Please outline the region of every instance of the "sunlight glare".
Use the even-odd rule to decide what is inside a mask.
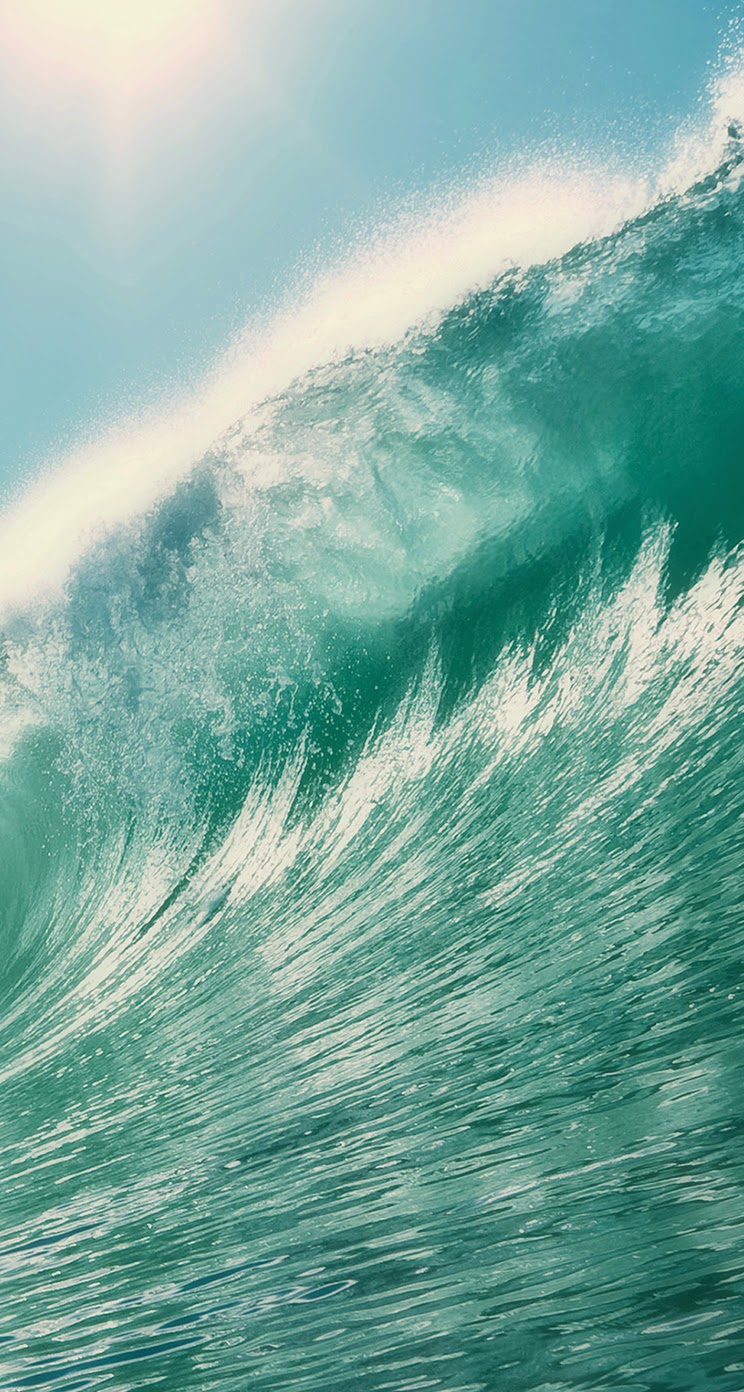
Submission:
[[[35,80],[48,88],[91,89],[105,101],[128,102],[161,85],[170,85],[199,62],[218,34],[224,7],[219,0],[5,0],[0,13],[0,36],[4,50],[22,68],[26,82]]]

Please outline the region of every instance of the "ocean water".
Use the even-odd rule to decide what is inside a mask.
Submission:
[[[744,169],[730,74],[661,177],[625,179],[543,170],[477,190],[462,203],[379,248],[225,363],[199,417],[169,418],[141,446],[113,440],[41,482],[4,522],[0,664],[0,1386],[9,1389],[306,1389],[310,1392],[557,1392],[562,1389],[740,1392],[744,1385],[743,837],[744,753]]]

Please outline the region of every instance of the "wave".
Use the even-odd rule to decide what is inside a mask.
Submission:
[[[599,240],[668,199],[685,193],[738,155],[737,131],[744,120],[744,77],[738,48],[722,59],[705,105],[677,134],[673,152],[661,170],[633,169],[610,152],[598,160],[547,147],[506,165],[499,174],[472,179],[465,192],[458,186],[440,192],[431,206],[412,204],[371,232],[365,231],[340,265],[324,271],[311,264],[280,309],[239,336],[200,387],[152,413],[130,411],[126,419],[90,436],[73,455],[51,468],[5,514],[0,537],[0,616],[60,590],[80,554],[115,525],[128,522],[162,500],[204,457],[221,450],[224,439],[248,413],[322,365],[338,362],[350,353],[397,345],[419,330],[435,332],[443,316],[474,292],[489,289],[505,270],[546,265],[580,245]]]
[[[3,536],[0,787],[0,1076],[7,1101],[1,1137],[8,1178],[0,1325],[13,1386],[95,1387],[104,1373],[127,1386],[133,1364],[148,1385],[378,1387],[692,1386],[737,1387],[742,1326],[736,1231],[744,1215],[737,1114],[740,739],[744,509],[744,182],[736,64],[729,65],[700,129],[685,133],[661,176],[565,175],[549,164],[485,185],[409,229],[399,227],[229,355],[194,406],[71,462],[10,511]]]

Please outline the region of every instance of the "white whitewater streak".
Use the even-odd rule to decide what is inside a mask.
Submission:
[[[191,397],[176,399],[153,419],[137,418],[79,450],[35,484],[0,518],[0,622],[27,605],[50,599],[59,592],[79,556],[108,530],[142,513],[170,491],[250,410],[312,369],[356,351],[394,344],[412,329],[433,329],[447,310],[471,292],[487,287],[501,271],[548,262],[576,245],[609,234],[666,194],[714,166],[726,149],[726,126],[735,115],[744,115],[744,65],[730,61],[714,85],[708,106],[696,127],[681,134],[676,151],[661,180],[637,175],[614,175],[589,167],[567,170],[565,161],[546,159],[520,174],[509,171],[441,199],[434,208],[401,217],[333,270],[317,276],[310,289],[291,297],[271,321],[241,335]]]

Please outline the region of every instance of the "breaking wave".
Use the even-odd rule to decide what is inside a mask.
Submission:
[[[234,349],[193,406],[95,447],[44,480],[5,516],[0,579],[0,1064],[4,1201],[0,1341],[6,1387],[409,1389],[741,1389],[744,1168],[741,1144],[741,713],[744,696],[744,191],[738,69],[730,67],[703,130],[685,136],[662,177],[619,177],[541,167],[491,184],[382,239]]]

